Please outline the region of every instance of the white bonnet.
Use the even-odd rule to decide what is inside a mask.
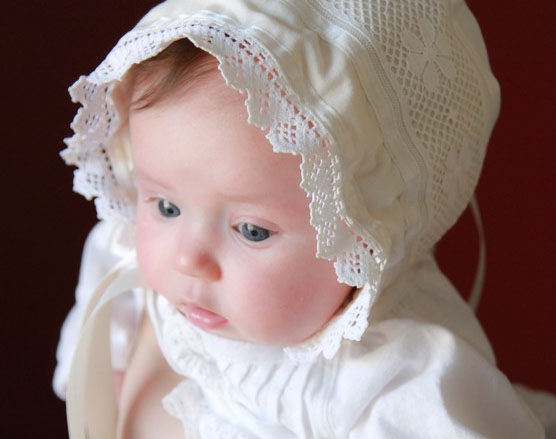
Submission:
[[[88,198],[95,198],[99,218],[133,221],[134,204],[120,187],[114,175],[109,148],[110,139],[127,115],[116,111],[110,93],[131,66],[160,52],[174,40],[186,37],[218,58],[223,76],[232,87],[248,93],[247,105],[250,122],[268,130],[268,137],[275,151],[302,154],[302,186],[311,198],[311,222],[317,231],[317,256],[334,260],[339,281],[366,289],[369,295],[358,306],[362,311],[384,286],[429,250],[454,223],[470,201],[480,174],[488,140],[499,110],[499,89],[490,69],[481,33],[465,2],[459,0],[168,0],[150,11],[131,32],[126,33],[98,68],[87,77],[81,77],[70,90],[74,100],[83,104],[73,123],[74,134],[62,154],[68,164],[76,165],[74,189]]]

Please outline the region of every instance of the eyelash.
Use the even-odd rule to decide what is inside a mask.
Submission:
[[[276,233],[263,227],[258,226],[253,223],[240,223],[232,228],[241,235],[245,240],[252,242],[260,242],[266,240]],[[166,199],[157,199],[157,206],[160,215],[165,218],[173,218],[179,216],[181,213],[180,209],[173,203]]]

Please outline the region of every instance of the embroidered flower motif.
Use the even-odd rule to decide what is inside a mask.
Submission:
[[[402,42],[409,51],[407,59],[409,67],[414,73],[421,77],[426,88],[430,91],[434,91],[438,88],[440,80],[440,74],[444,75],[447,79],[453,79],[456,74],[455,67],[451,58],[451,51],[449,42],[447,36],[441,33],[437,33],[433,25],[428,19],[422,18],[418,23],[420,37],[405,29],[401,35]]]
[[[465,184],[468,179],[465,173],[472,167],[472,162],[471,147],[467,141],[460,150],[455,149],[451,149],[445,161],[446,173],[444,177],[444,188],[446,195],[451,197],[456,196],[463,196],[466,186]]]

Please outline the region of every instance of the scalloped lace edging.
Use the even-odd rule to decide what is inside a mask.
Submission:
[[[308,340],[297,345],[284,348],[285,354],[294,361],[299,362],[310,362],[315,361],[319,354],[323,354],[324,358],[329,359],[333,358],[340,348],[343,339],[359,341],[363,335],[368,325],[367,319],[370,309],[376,297],[376,291],[373,290],[370,284],[366,284],[362,289],[356,291],[355,296],[349,304],[341,312],[328,322],[324,328]]]

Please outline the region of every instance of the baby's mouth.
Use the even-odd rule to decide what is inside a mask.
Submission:
[[[213,312],[193,304],[180,304],[178,307],[179,311],[192,323],[204,329],[215,329],[227,323],[227,319]]]

